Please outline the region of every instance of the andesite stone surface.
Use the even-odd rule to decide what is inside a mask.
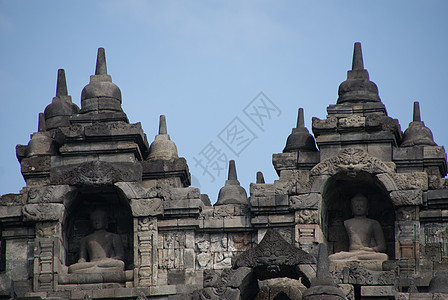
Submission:
[[[279,178],[268,183],[260,170],[248,194],[238,181],[235,161],[230,160],[228,177],[215,204],[196,187],[191,187],[191,177],[187,163],[168,134],[165,115],[160,116],[158,133],[150,145],[140,123],[131,124],[121,106],[123,100],[120,89],[108,74],[104,48],[98,49],[95,73],[82,91],[79,109],[68,94],[64,70],[58,70],[56,95],[38,117],[38,127],[27,145],[17,145],[16,153],[26,185],[19,193],[0,196],[0,298],[5,299],[266,299],[445,299],[447,294],[448,250],[448,197],[447,158],[444,146],[438,146],[430,130],[421,120],[419,103],[415,101],[413,120],[403,134],[398,120],[390,117],[364,64],[360,43],[355,43],[352,67],[347,74],[347,80],[340,84],[336,103],[328,106],[326,119],[312,118],[312,134],[305,128],[303,108],[299,108],[297,124],[288,137],[283,153],[273,153],[272,162]],[[352,205],[351,200],[362,194],[362,205]],[[90,215],[100,209],[102,213],[91,219]],[[332,259],[342,254],[342,262]]]

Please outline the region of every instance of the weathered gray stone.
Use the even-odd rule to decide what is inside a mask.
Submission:
[[[363,150],[350,147],[341,151],[338,155],[324,161],[316,165],[311,171],[311,175],[334,175],[340,172],[343,172],[349,174],[355,174],[362,171],[372,174],[387,173],[393,173],[395,166],[392,162],[383,162],[364,151]]]
[[[395,287],[393,286],[362,286],[361,289],[361,295],[365,297],[382,297],[387,296],[392,297],[396,295],[397,291]]]
[[[288,153],[274,154],[273,154],[272,158],[272,162],[278,174],[281,170],[291,169],[295,169],[297,165],[298,157],[298,152],[286,152]]]
[[[185,270],[168,270],[168,284],[171,285],[184,284],[185,282]]]
[[[93,161],[75,165],[61,166],[53,168],[50,175],[51,182],[55,184],[84,185],[88,186],[104,184],[113,184],[117,182],[137,182],[141,181],[142,171],[141,165],[137,163],[122,162],[118,163],[112,163],[101,161]]]
[[[11,280],[15,281],[28,280],[28,275],[31,270],[29,269],[28,258],[29,250],[28,240],[15,240],[11,239],[6,242],[6,269]]]
[[[383,185],[385,189],[389,192],[395,191],[399,189],[398,188],[391,174],[383,173],[382,174],[378,174],[375,176]]]
[[[7,298],[12,297],[13,292],[12,287],[12,282],[10,277],[5,273],[1,274],[0,275],[0,297],[4,297]]]
[[[336,132],[337,128],[337,124],[338,122],[337,118],[332,117],[326,118],[328,119],[321,120],[313,116],[312,121],[312,129],[315,134],[318,135],[322,132]]]
[[[413,172],[411,173],[395,173],[391,174],[392,178],[393,178],[395,183],[397,186],[398,190],[409,190],[413,189],[420,190],[427,190],[428,188],[428,177],[426,172]]]
[[[235,162],[234,160],[230,160],[229,165],[228,180],[226,180],[225,186],[221,188],[218,195],[218,199],[215,205],[236,204],[241,204],[246,205],[248,204],[246,191],[242,186],[241,188],[239,181],[237,180],[237,176]]]
[[[22,215],[22,206],[0,206],[0,219],[12,218],[16,217],[21,217]]]
[[[395,233],[396,231],[395,241],[415,241],[417,240],[420,229],[420,222],[416,221],[402,221],[400,222],[396,222],[396,228]]]
[[[64,205],[70,205],[76,196],[77,192],[75,188],[67,185],[49,185],[51,186],[35,187],[29,188],[28,193],[28,198],[27,203],[64,203]]]
[[[392,201],[395,206],[403,206],[414,205],[418,205],[422,204],[423,196],[423,192],[420,190],[401,190],[399,191],[394,191],[390,193],[390,196]]]
[[[320,204],[322,200],[322,196],[318,193],[311,193],[307,194],[299,195],[295,196],[291,196],[289,197],[290,201],[290,206],[294,209],[318,209],[319,205]]]
[[[448,271],[438,271],[434,277],[431,280],[429,284],[429,292],[432,293],[439,293],[448,294]]]
[[[163,214],[163,203],[162,199],[158,198],[151,198],[149,199],[132,199],[130,205],[131,203],[131,208],[133,216],[137,217],[150,216],[154,216]]]
[[[291,152],[309,152],[307,151],[317,152],[315,143],[314,138],[309,132],[307,128],[305,127],[304,122],[303,108],[299,108],[298,115],[297,124],[296,128],[292,128],[292,133],[288,136],[286,145],[283,151],[284,153]]]
[[[28,204],[24,206],[22,212],[24,221],[61,221],[64,214],[65,208],[63,204],[50,203],[40,204]]]
[[[252,197],[265,196],[274,196],[275,194],[275,186],[272,184],[257,184],[251,183],[250,186],[250,193]]]
[[[170,160],[178,158],[178,154],[176,145],[172,140],[171,142],[170,136],[167,134],[166,119],[164,115],[161,114],[159,124],[159,134],[155,138],[154,142],[150,146],[148,159],[157,159]]]
[[[149,198],[147,190],[143,187],[142,187],[141,183],[135,182],[117,182],[114,184],[125,197],[127,199],[134,199]]]
[[[425,193],[426,195],[426,201],[430,207],[445,207],[448,202],[448,189],[444,189],[442,190],[430,190]]]
[[[343,128],[363,127],[365,127],[366,119],[365,117],[356,115],[351,115],[351,116],[344,118],[339,119],[338,122],[340,127]]]
[[[168,193],[169,193],[169,200],[177,200],[196,199],[200,199],[200,192],[198,188],[191,187],[187,187],[185,188],[171,188]]]

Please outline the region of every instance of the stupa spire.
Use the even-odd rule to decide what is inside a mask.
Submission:
[[[98,48],[96,66],[95,75],[98,75],[107,74],[107,69],[105,53],[105,49],[101,47],[102,48]]]
[[[150,146],[148,159],[157,159],[170,160],[178,158],[177,147],[173,141],[171,141],[170,137],[167,133],[167,128],[166,119],[165,115],[160,115],[159,120],[159,133],[155,136],[155,140],[151,144]]]
[[[347,72],[347,80],[340,84],[338,93],[339,97],[337,102],[338,104],[345,103],[356,103],[379,102],[381,101],[378,94],[378,89],[375,83],[369,80],[369,73],[364,67],[362,52],[361,47],[361,43],[357,42],[354,45],[352,69]]]
[[[284,148],[283,152],[313,151],[313,152],[317,151],[314,138],[309,132],[304,123],[304,112],[303,108],[299,108],[298,111],[297,123],[297,127],[292,129],[292,133],[288,136],[285,148]]]
[[[259,184],[264,184],[265,182],[264,176],[262,172],[260,171],[258,171],[256,175],[256,183]]]
[[[76,104],[72,103],[71,97],[68,94],[66,78],[64,69],[58,69],[57,77],[56,90],[56,95],[53,99],[51,104],[46,107],[44,111],[43,118],[41,116],[40,127],[39,125],[40,131],[50,130],[55,129],[59,127],[66,127],[70,125],[69,118],[73,115],[79,113],[79,108]]]
[[[165,115],[160,115],[159,122],[159,135],[162,134],[167,134],[167,130],[166,119]]]
[[[299,108],[298,113],[297,124],[296,128],[305,128],[304,119],[304,115],[303,108]]]
[[[235,162],[234,160],[230,160],[229,162],[228,179],[229,180],[237,180],[237,174],[236,169]]]
[[[58,69],[57,81],[56,96],[57,97],[68,96],[68,93],[66,80],[65,71],[64,69]]]
[[[101,119],[102,121],[115,120],[120,119],[129,124],[129,122],[121,107],[122,99],[121,92],[117,85],[112,82],[111,76],[107,74],[107,70],[105,52],[105,48],[98,48],[96,64],[95,75],[90,76],[90,83],[84,87],[81,94],[81,114],[88,113],[101,113],[103,117]]]
[[[415,101],[413,107],[413,121],[409,125],[409,126],[405,131],[403,135],[403,139],[400,147],[411,147],[419,145],[436,146],[438,145],[434,141],[433,135],[430,129],[425,126],[424,122],[421,121],[420,107],[418,101]]]
[[[228,179],[225,184],[220,190],[218,195],[218,199],[215,205],[236,204],[248,205],[247,197],[247,194],[244,188],[240,186],[240,184],[237,178],[236,165],[234,160],[230,160],[229,162]]]
[[[354,45],[354,49],[352,65],[352,70],[363,70],[364,68],[362,53],[361,44],[360,42],[356,42]]]
[[[420,111],[419,102],[417,101],[414,102],[413,113],[413,121],[416,122],[421,122],[421,118]]]
[[[326,298],[325,299],[343,300],[347,299],[344,293],[337,287],[332,278],[329,269],[328,255],[327,248],[325,244],[321,243],[318,248],[317,269],[316,276],[311,283],[311,287],[303,292],[302,299],[306,300]]]

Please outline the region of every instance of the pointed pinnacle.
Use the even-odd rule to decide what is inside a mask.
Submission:
[[[361,47],[361,43],[357,42],[354,45],[354,49],[352,65],[352,70],[362,70],[364,69],[362,53]]]
[[[419,103],[420,102],[416,101],[414,102],[413,113],[413,121],[416,122],[421,122],[421,117]]]
[[[304,122],[304,113],[303,108],[299,108],[298,113],[297,123],[297,127],[295,128],[303,128],[305,127]]]
[[[228,180],[237,180],[237,175],[235,161],[233,160],[229,160],[229,167],[228,176]]]
[[[59,69],[58,71],[57,84],[56,93],[56,97],[68,96],[67,86],[66,81],[65,73],[64,69]]]
[[[44,113],[39,113],[38,120],[38,132],[46,131],[46,125],[45,120]]]
[[[322,244],[319,244],[318,252],[317,265],[317,269],[316,276],[318,279],[329,278],[330,278],[328,256],[327,247],[324,243],[320,243]]]
[[[160,115],[159,124],[159,135],[162,134],[167,134],[167,130],[166,119],[165,115]]]
[[[97,60],[96,64],[96,68],[95,75],[107,74],[107,70],[105,54],[105,49],[103,48],[98,48]]]
[[[260,171],[258,171],[256,175],[256,183],[259,184],[264,184],[265,182],[264,176],[262,172]]]

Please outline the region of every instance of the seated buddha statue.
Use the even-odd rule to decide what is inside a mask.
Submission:
[[[349,240],[349,251],[343,251],[330,255],[329,258],[330,263],[341,263],[353,261],[366,262],[371,261],[374,269],[381,269],[381,263],[389,258],[385,253],[380,253],[386,250],[386,245],[382,229],[380,223],[374,219],[367,218],[367,209],[368,201],[367,197],[362,194],[356,194],[351,200],[351,207],[353,215],[353,218],[344,221],[344,226],[347,232]]]
[[[115,272],[124,270],[124,248],[120,236],[117,234],[106,231],[107,223],[107,216],[105,210],[95,210],[90,215],[90,221],[93,228],[94,232],[81,239],[80,249],[78,262],[69,266],[68,273],[94,273]]]

